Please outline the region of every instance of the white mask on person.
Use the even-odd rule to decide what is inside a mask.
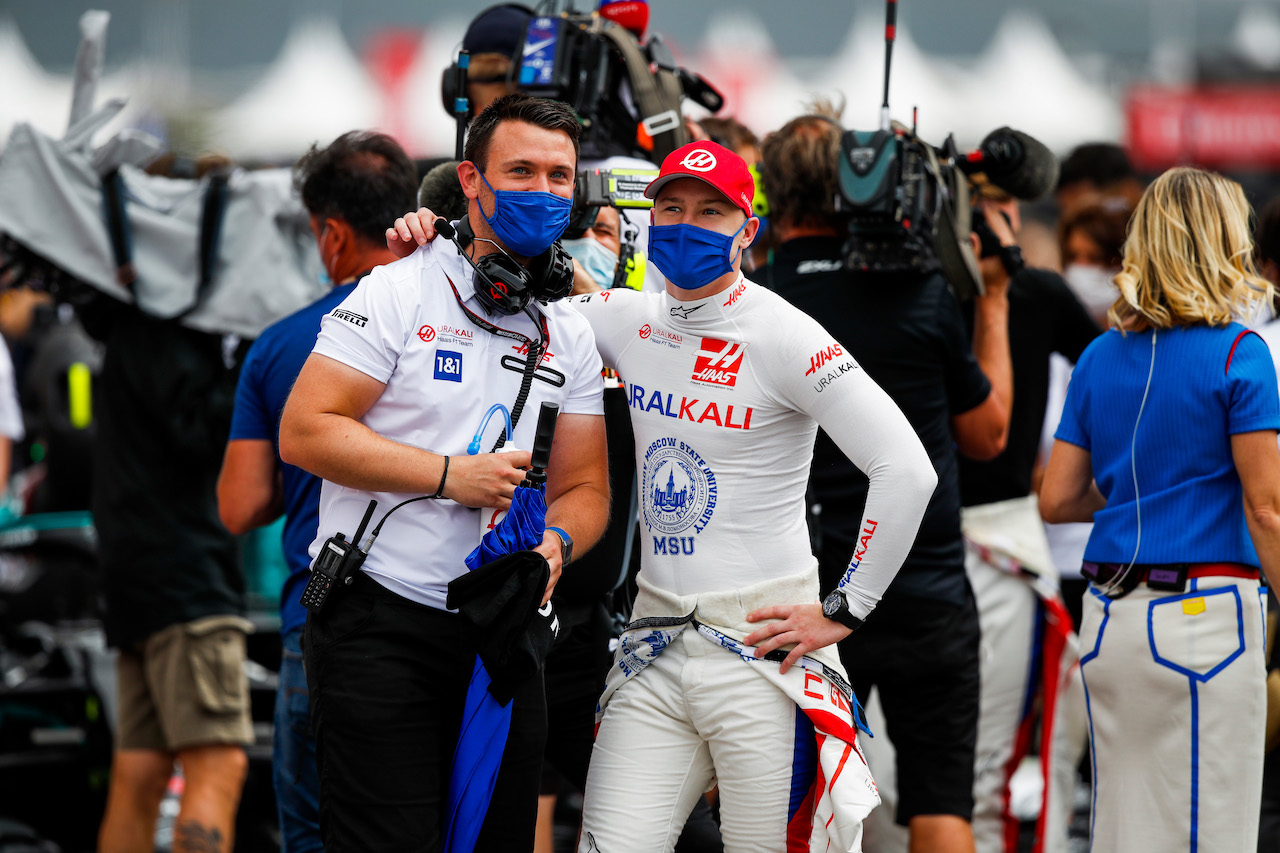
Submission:
[[[1111,270],[1101,267],[1077,263],[1067,265],[1063,274],[1068,286],[1089,314],[1095,318],[1104,317],[1111,306],[1119,296],[1119,291],[1113,281],[1115,273]]]
[[[612,287],[618,260],[617,255],[597,240],[590,237],[561,240],[561,245],[584,269],[601,288],[607,289]]]

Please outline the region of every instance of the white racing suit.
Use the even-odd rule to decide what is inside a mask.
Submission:
[[[853,615],[866,618],[908,553],[937,479],[927,455],[903,413],[817,322],[766,290],[740,277],[731,288],[697,301],[678,301],[669,295],[616,290],[575,298],[572,303],[590,322],[605,365],[617,370],[626,386],[634,433],[641,513],[642,596],[609,682],[587,785],[581,853],[669,852],[693,802],[711,785],[719,782],[722,832],[726,853],[788,850],[788,833],[832,833],[831,850],[859,850],[862,818],[877,800],[856,747],[847,688],[833,688],[832,674],[843,680],[834,650],[815,653],[808,664],[780,677],[777,663],[746,661],[738,644],[754,628],[744,617],[759,606],[819,603],[817,561],[811,551],[805,519],[805,495],[816,429],[820,425],[870,480],[861,542],[840,585]],[[813,774],[838,751],[838,758],[816,788]],[[815,821],[811,831],[794,822],[798,813]],[[814,720],[821,706],[830,716]]]
[[[772,604],[817,602],[817,569],[733,592],[677,596],[652,586],[641,577],[632,621],[625,631],[601,701],[597,747],[589,771],[581,851],[664,850],[673,845],[696,798],[717,784],[720,790],[722,833],[727,849],[861,850],[862,821],[880,800],[856,737],[860,714],[834,647],[818,649],[781,674],[779,664],[783,651],[759,660],[741,640],[757,627],[744,619],[751,611]],[[637,797],[636,779],[653,779]]]

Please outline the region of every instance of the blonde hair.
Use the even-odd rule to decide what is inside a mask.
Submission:
[[[1121,329],[1162,328],[1203,324],[1221,327],[1248,313],[1254,303],[1271,297],[1271,285],[1256,272],[1252,258],[1252,237],[1249,229],[1250,209],[1240,185],[1217,174],[1193,168],[1179,167],[1165,172],[1145,190],[1133,214],[1124,246],[1122,271],[1114,278],[1121,295],[1107,314],[1112,324]]]

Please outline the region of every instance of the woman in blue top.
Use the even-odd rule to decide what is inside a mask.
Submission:
[[[1265,723],[1264,594],[1259,585],[1259,567],[1273,583],[1280,580],[1280,401],[1274,367],[1264,342],[1235,321],[1257,300],[1270,298],[1270,287],[1252,268],[1248,205],[1239,185],[1204,171],[1182,167],[1163,174],[1146,191],[1133,215],[1117,284],[1121,295],[1108,313],[1114,328],[1088,347],[1076,365],[1039,500],[1046,521],[1094,521],[1083,568],[1092,583],[1085,601],[1080,636],[1093,757],[1092,851],[1226,851],[1252,853],[1256,848]]]

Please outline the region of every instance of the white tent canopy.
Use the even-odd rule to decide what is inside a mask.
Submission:
[[[1280,14],[1272,4],[1252,3],[1243,8],[1231,36],[1231,43],[1235,51],[1242,57],[1261,67],[1272,69],[1280,67]]]
[[[774,42],[765,24],[750,11],[717,12],[710,21],[697,59],[689,65],[722,90],[727,99],[723,114],[733,116],[757,133],[764,134],[803,112],[813,97],[806,85],[778,55]]]
[[[1041,17],[1030,12],[1017,10],[1009,12],[1002,20],[984,54],[973,68],[962,100],[966,107],[962,126],[957,126],[957,135],[963,144],[973,146],[990,130],[1003,125],[1013,126],[1034,136],[1061,153],[1083,142],[1118,139],[1121,131],[1121,114],[1116,99],[1084,78],[1067,57]]]
[[[335,21],[319,18],[294,27],[275,62],[265,71],[257,85],[218,113],[214,120],[214,142],[235,158],[257,157],[275,159],[294,159],[316,141],[323,145],[351,129],[375,129],[383,116],[382,95],[348,45]]]
[[[437,20],[423,35],[416,58],[406,73],[401,92],[402,103],[397,105],[411,138],[404,141],[409,152],[452,157],[455,149],[456,124],[451,115],[445,111],[441,98],[441,81],[444,70],[452,64],[460,47],[468,22],[464,17]]]
[[[7,138],[14,124],[20,121],[28,123],[57,139],[66,131],[70,110],[71,81],[69,77],[60,77],[47,73],[32,56],[15,24],[9,18],[0,18],[0,147]]]
[[[893,51],[889,102],[893,119],[910,125],[913,108],[918,108],[920,135],[931,142],[939,145],[947,133],[954,129],[963,112],[961,72],[946,62],[928,57],[920,50],[905,27],[898,26]],[[844,126],[865,130],[879,128],[884,79],[885,31],[883,16],[861,13],[857,17],[841,48],[814,82],[814,89],[825,96],[847,100],[843,120]]]

